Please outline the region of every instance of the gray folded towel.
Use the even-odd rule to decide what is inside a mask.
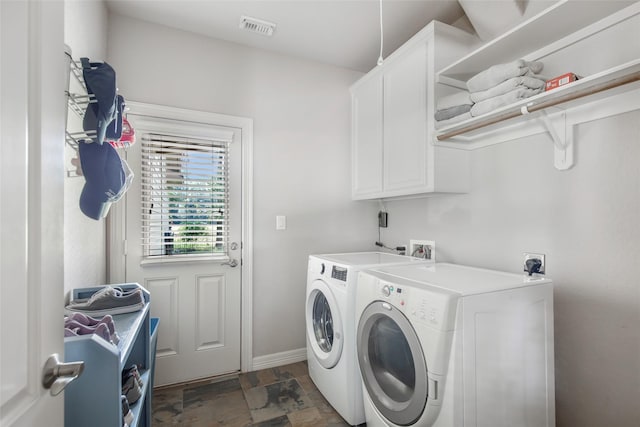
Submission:
[[[443,110],[454,107],[462,105],[472,105],[473,103],[470,98],[469,92],[463,91],[464,92],[459,92],[449,95],[441,97],[436,100],[436,111]]]
[[[435,124],[436,129],[438,129],[472,118],[471,112],[467,112],[451,118],[449,119],[444,120],[440,121],[436,121]]]
[[[504,94],[495,97],[487,99],[475,104],[470,110],[470,114],[475,117],[491,112],[498,108],[518,101],[521,99],[527,98],[542,92],[544,88],[536,89],[518,88]]]
[[[478,92],[489,89],[511,78],[525,75],[529,72],[536,74],[542,70],[543,66],[542,62],[529,62],[521,59],[508,63],[495,65],[477,74],[467,81],[467,87],[470,92]]]
[[[465,105],[460,105],[445,109],[436,111],[434,115],[436,121],[440,121],[449,119],[459,115],[470,111],[473,104],[467,104]]]
[[[535,89],[540,89],[545,87],[545,80],[525,75],[523,76],[513,77],[489,89],[478,92],[474,92],[470,94],[470,99],[475,103],[510,92],[511,91],[518,88]]]

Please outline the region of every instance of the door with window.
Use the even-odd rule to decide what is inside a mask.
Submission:
[[[151,316],[160,318],[156,368],[156,384],[161,385],[181,382],[233,372],[240,371],[241,315],[241,162],[242,156],[241,129],[213,123],[171,118],[171,109],[165,109],[164,117],[153,117],[138,113],[135,104],[127,117],[135,130],[136,143],[127,149],[126,159],[136,178],[126,196],[125,278],[127,282],[138,282],[151,292]]]

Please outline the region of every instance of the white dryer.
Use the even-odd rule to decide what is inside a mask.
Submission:
[[[381,267],[359,273],[356,297],[357,337],[357,354],[362,380],[366,423],[368,427],[405,426],[438,427],[550,427],[555,425],[553,314],[553,283],[547,279],[442,263],[429,265]]]
[[[305,313],[307,337],[307,357],[310,376],[318,389],[338,413],[351,425],[364,424],[364,411],[362,397],[362,388],[356,360],[355,339],[356,319],[354,315],[357,275],[360,270],[385,265],[416,264],[427,264],[431,262],[421,259],[379,252],[340,253],[309,256]]]

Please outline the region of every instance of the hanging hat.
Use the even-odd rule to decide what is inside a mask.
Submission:
[[[118,140],[122,134],[123,114],[125,103],[124,97],[120,95],[116,95],[116,116],[107,127],[105,138],[111,140]]]
[[[117,112],[116,97],[116,76],[115,72],[111,66],[105,62],[90,62],[88,58],[81,58],[84,79],[88,93],[94,96],[96,102],[88,105],[83,122],[83,127],[86,132],[90,132],[94,131],[97,133],[96,140],[99,145],[103,143],[108,126],[116,116]]]
[[[126,148],[132,145],[136,142],[135,132],[133,128],[129,122],[126,117],[122,116],[122,132],[121,137],[117,140],[107,140],[111,145],[116,148]]]
[[[85,215],[93,219],[98,220],[106,216],[112,203],[122,195],[123,189],[127,183],[127,179],[120,156],[110,144],[99,144],[80,141],[78,147],[82,170],[86,181],[79,200],[80,209]]]

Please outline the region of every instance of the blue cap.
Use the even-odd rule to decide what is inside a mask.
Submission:
[[[81,211],[87,216],[93,219],[98,220],[106,216],[112,203],[123,189],[126,181],[126,175],[120,157],[114,148],[109,144],[99,144],[80,141],[78,145],[81,166],[86,182],[81,194],[79,203]]]
[[[120,95],[116,95],[115,112],[115,118],[105,127],[99,125],[98,114],[99,116],[99,107],[97,103],[88,103],[83,120],[83,129],[87,132],[88,136],[92,136],[90,132],[96,132],[96,141],[98,142],[106,140],[112,140],[116,141],[121,138],[123,129],[123,114],[125,102],[123,97]]]
[[[123,112],[125,105],[125,101],[123,95],[116,95],[116,116],[108,126],[106,130],[106,138],[110,140],[114,140],[116,141],[120,139],[122,135],[123,127]]]
[[[83,76],[87,87],[88,93],[94,95],[96,102],[89,104],[85,113],[85,118],[83,121],[83,127],[85,131],[97,131],[97,143],[102,145],[105,135],[108,126],[116,116],[117,112],[116,97],[116,76],[115,72],[111,66],[105,62],[90,62],[88,58],[81,58],[81,62],[83,67]]]

